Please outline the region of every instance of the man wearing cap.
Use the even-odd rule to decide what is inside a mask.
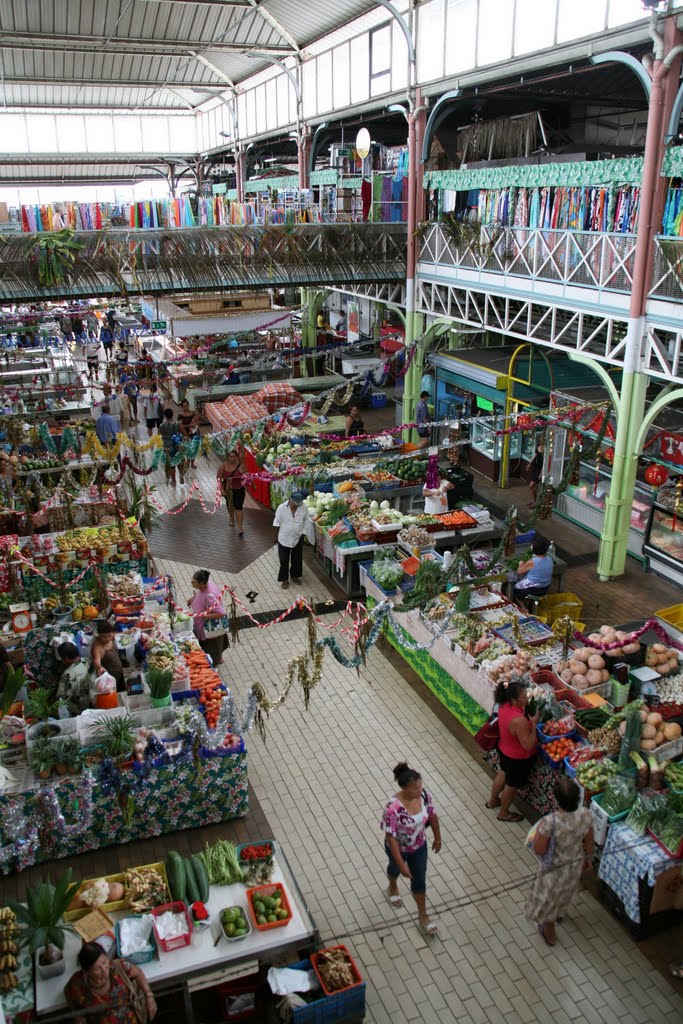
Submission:
[[[289,588],[290,570],[292,582],[299,583],[302,575],[302,558],[304,533],[312,545],[315,538],[314,528],[307,509],[303,503],[304,495],[299,492],[293,492],[288,500],[278,506],[273,523],[280,565],[278,580],[283,590]]]

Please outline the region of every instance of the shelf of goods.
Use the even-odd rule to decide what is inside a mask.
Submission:
[[[20,579],[32,597],[56,596],[55,573],[61,572],[63,581],[67,585],[76,581],[88,584],[94,577],[94,565],[105,577],[109,574],[125,574],[133,570],[147,576],[148,564],[147,540],[138,526],[126,522],[121,524],[85,527],[54,534],[35,534],[29,537],[17,538],[22,559],[14,562]],[[9,590],[9,576],[0,573],[0,592]]]
[[[229,693],[192,634],[169,635],[166,614],[158,610],[157,596],[166,597],[159,581],[150,580],[137,599],[111,599],[117,617],[129,618],[122,611],[135,607],[142,630],[135,625],[117,635],[116,642],[124,667],[124,681],[130,693],[118,693],[93,677],[88,685],[91,705],[75,717],[52,719],[28,727],[20,704],[6,723],[0,722],[0,756],[9,777],[3,777],[0,799],[0,871],[6,874],[41,862],[243,816],[248,810],[247,760],[238,714]],[[93,636],[92,626],[65,623],[31,630],[25,637],[26,666],[45,688],[55,687],[62,671],[54,652],[54,641],[71,637],[86,652]],[[172,692],[155,706],[145,682],[151,670],[167,673]],[[20,844],[6,827],[10,814],[22,821]],[[120,728],[126,733],[124,740],[116,740]],[[145,666],[140,687],[140,661]],[[116,746],[117,742],[127,745],[124,753]],[[123,643],[128,632],[131,644]]]
[[[282,847],[275,840],[270,840],[274,851],[272,883],[284,891],[291,913],[285,925],[259,930],[248,906],[246,884],[210,885],[204,904],[209,916],[203,927],[195,925],[190,931],[190,943],[165,952],[157,943],[154,958],[139,965],[153,991],[163,990],[164,995],[177,990],[185,994],[184,1006],[191,1006],[191,992],[217,985],[219,997],[227,979],[237,974],[239,966],[254,962],[283,964],[299,960],[299,952],[309,952],[316,947],[317,929]],[[57,1013],[67,1008],[63,986],[77,969],[77,954],[82,940],[78,934],[67,934],[64,948],[65,970],[60,977],[36,979],[35,1004],[37,1015]],[[248,933],[238,940],[227,940],[221,926],[221,911],[231,907],[240,907],[250,927]],[[109,915],[116,923],[126,918],[126,909],[118,909]]]
[[[396,623],[389,627],[386,637],[449,711],[474,735],[488,719],[494,707],[494,691],[498,682],[521,677],[541,713],[535,762],[527,785],[519,790],[519,798],[543,816],[554,809],[553,787],[559,771],[576,779],[593,814],[596,844],[604,850],[599,876],[605,901],[638,937],[673,923],[669,911],[675,908],[675,886],[664,892],[670,869],[683,866],[683,675],[679,632],[671,623],[683,624],[683,605],[661,610],[658,620],[670,628],[670,641],[649,627],[634,637],[628,632],[605,625],[586,639],[576,631],[565,658],[561,636],[555,636],[550,628],[570,607],[579,618],[582,602],[574,594],[563,594],[545,606],[545,621],[523,616],[484,580],[471,592],[466,619],[455,620],[458,596],[442,594],[423,608],[401,612],[408,568],[415,579],[415,560],[370,562],[360,569],[369,608],[389,598],[396,607]],[[483,753],[484,762],[497,772],[501,762],[496,748]],[[619,838],[632,821],[640,823],[638,836]],[[374,577],[391,579],[394,591],[383,590]],[[584,644],[611,646],[606,652]]]

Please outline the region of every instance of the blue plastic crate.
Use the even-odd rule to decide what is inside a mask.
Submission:
[[[387,401],[387,397],[385,393],[380,392],[371,395],[371,406],[373,409],[377,409],[386,407]]]
[[[334,1024],[347,1018],[355,1016],[362,1017],[365,1013],[365,1003],[366,983],[362,983],[335,995],[326,996],[322,994],[306,1006],[293,1009],[291,1019],[294,1024]],[[306,959],[295,963],[287,965],[288,969],[306,971],[312,969],[310,960]]]
[[[536,531],[532,529],[524,533],[518,533],[515,538],[515,545],[529,544],[533,541]]]
[[[157,946],[153,927],[151,927],[150,936],[150,946],[148,950],[127,954],[126,959],[132,963],[137,965],[141,965],[153,961],[157,952]],[[115,925],[115,937],[117,954],[120,959],[123,955],[121,950],[120,929],[121,921],[117,921]],[[134,914],[126,916],[136,918],[140,918],[147,915]]]

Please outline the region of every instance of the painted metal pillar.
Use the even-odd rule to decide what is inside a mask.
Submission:
[[[639,452],[638,432],[645,415],[647,376],[642,371],[642,354],[646,327],[645,316],[648,294],[652,278],[654,238],[658,231],[661,210],[656,200],[659,190],[659,175],[664,147],[664,132],[675,97],[675,90],[665,87],[670,70],[674,65],[679,68],[678,54],[670,48],[664,57],[666,43],[659,31],[659,24],[654,17],[652,32],[655,45],[655,53],[651,71],[651,84],[638,224],[623,376],[617,411],[617,424],[610,490],[605,506],[605,515],[598,559],[598,576],[604,581],[622,575],[625,567]],[[668,40],[675,41],[678,30],[663,23]]]
[[[408,154],[409,166],[407,228],[406,284],[406,321],[405,342],[407,350],[419,335],[415,307],[415,280],[417,249],[416,231],[417,227],[418,194],[422,189],[422,167],[417,146],[417,124],[419,116],[411,110],[408,114]],[[418,354],[420,357],[420,365],[424,366],[424,352],[415,354],[405,379],[403,409],[404,422],[413,422],[415,415],[415,410],[419,398],[422,370],[418,371]],[[416,89],[416,105],[419,109],[421,101],[420,89]]]
[[[240,148],[235,155],[236,186],[237,194],[237,201],[243,204],[245,195],[245,188],[246,155]]]

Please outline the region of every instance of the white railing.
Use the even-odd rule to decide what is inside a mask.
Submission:
[[[636,235],[524,228],[507,228],[467,224],[450,229],[441,224],[433,224],[427,227],[421,243],[420,260],[484,272],[491,272],[596,289],[628,293],[631,289]]]
[[[653,297],[678,301],[683,300],[683,238],[655,237],[653,280],[650,293]]]

